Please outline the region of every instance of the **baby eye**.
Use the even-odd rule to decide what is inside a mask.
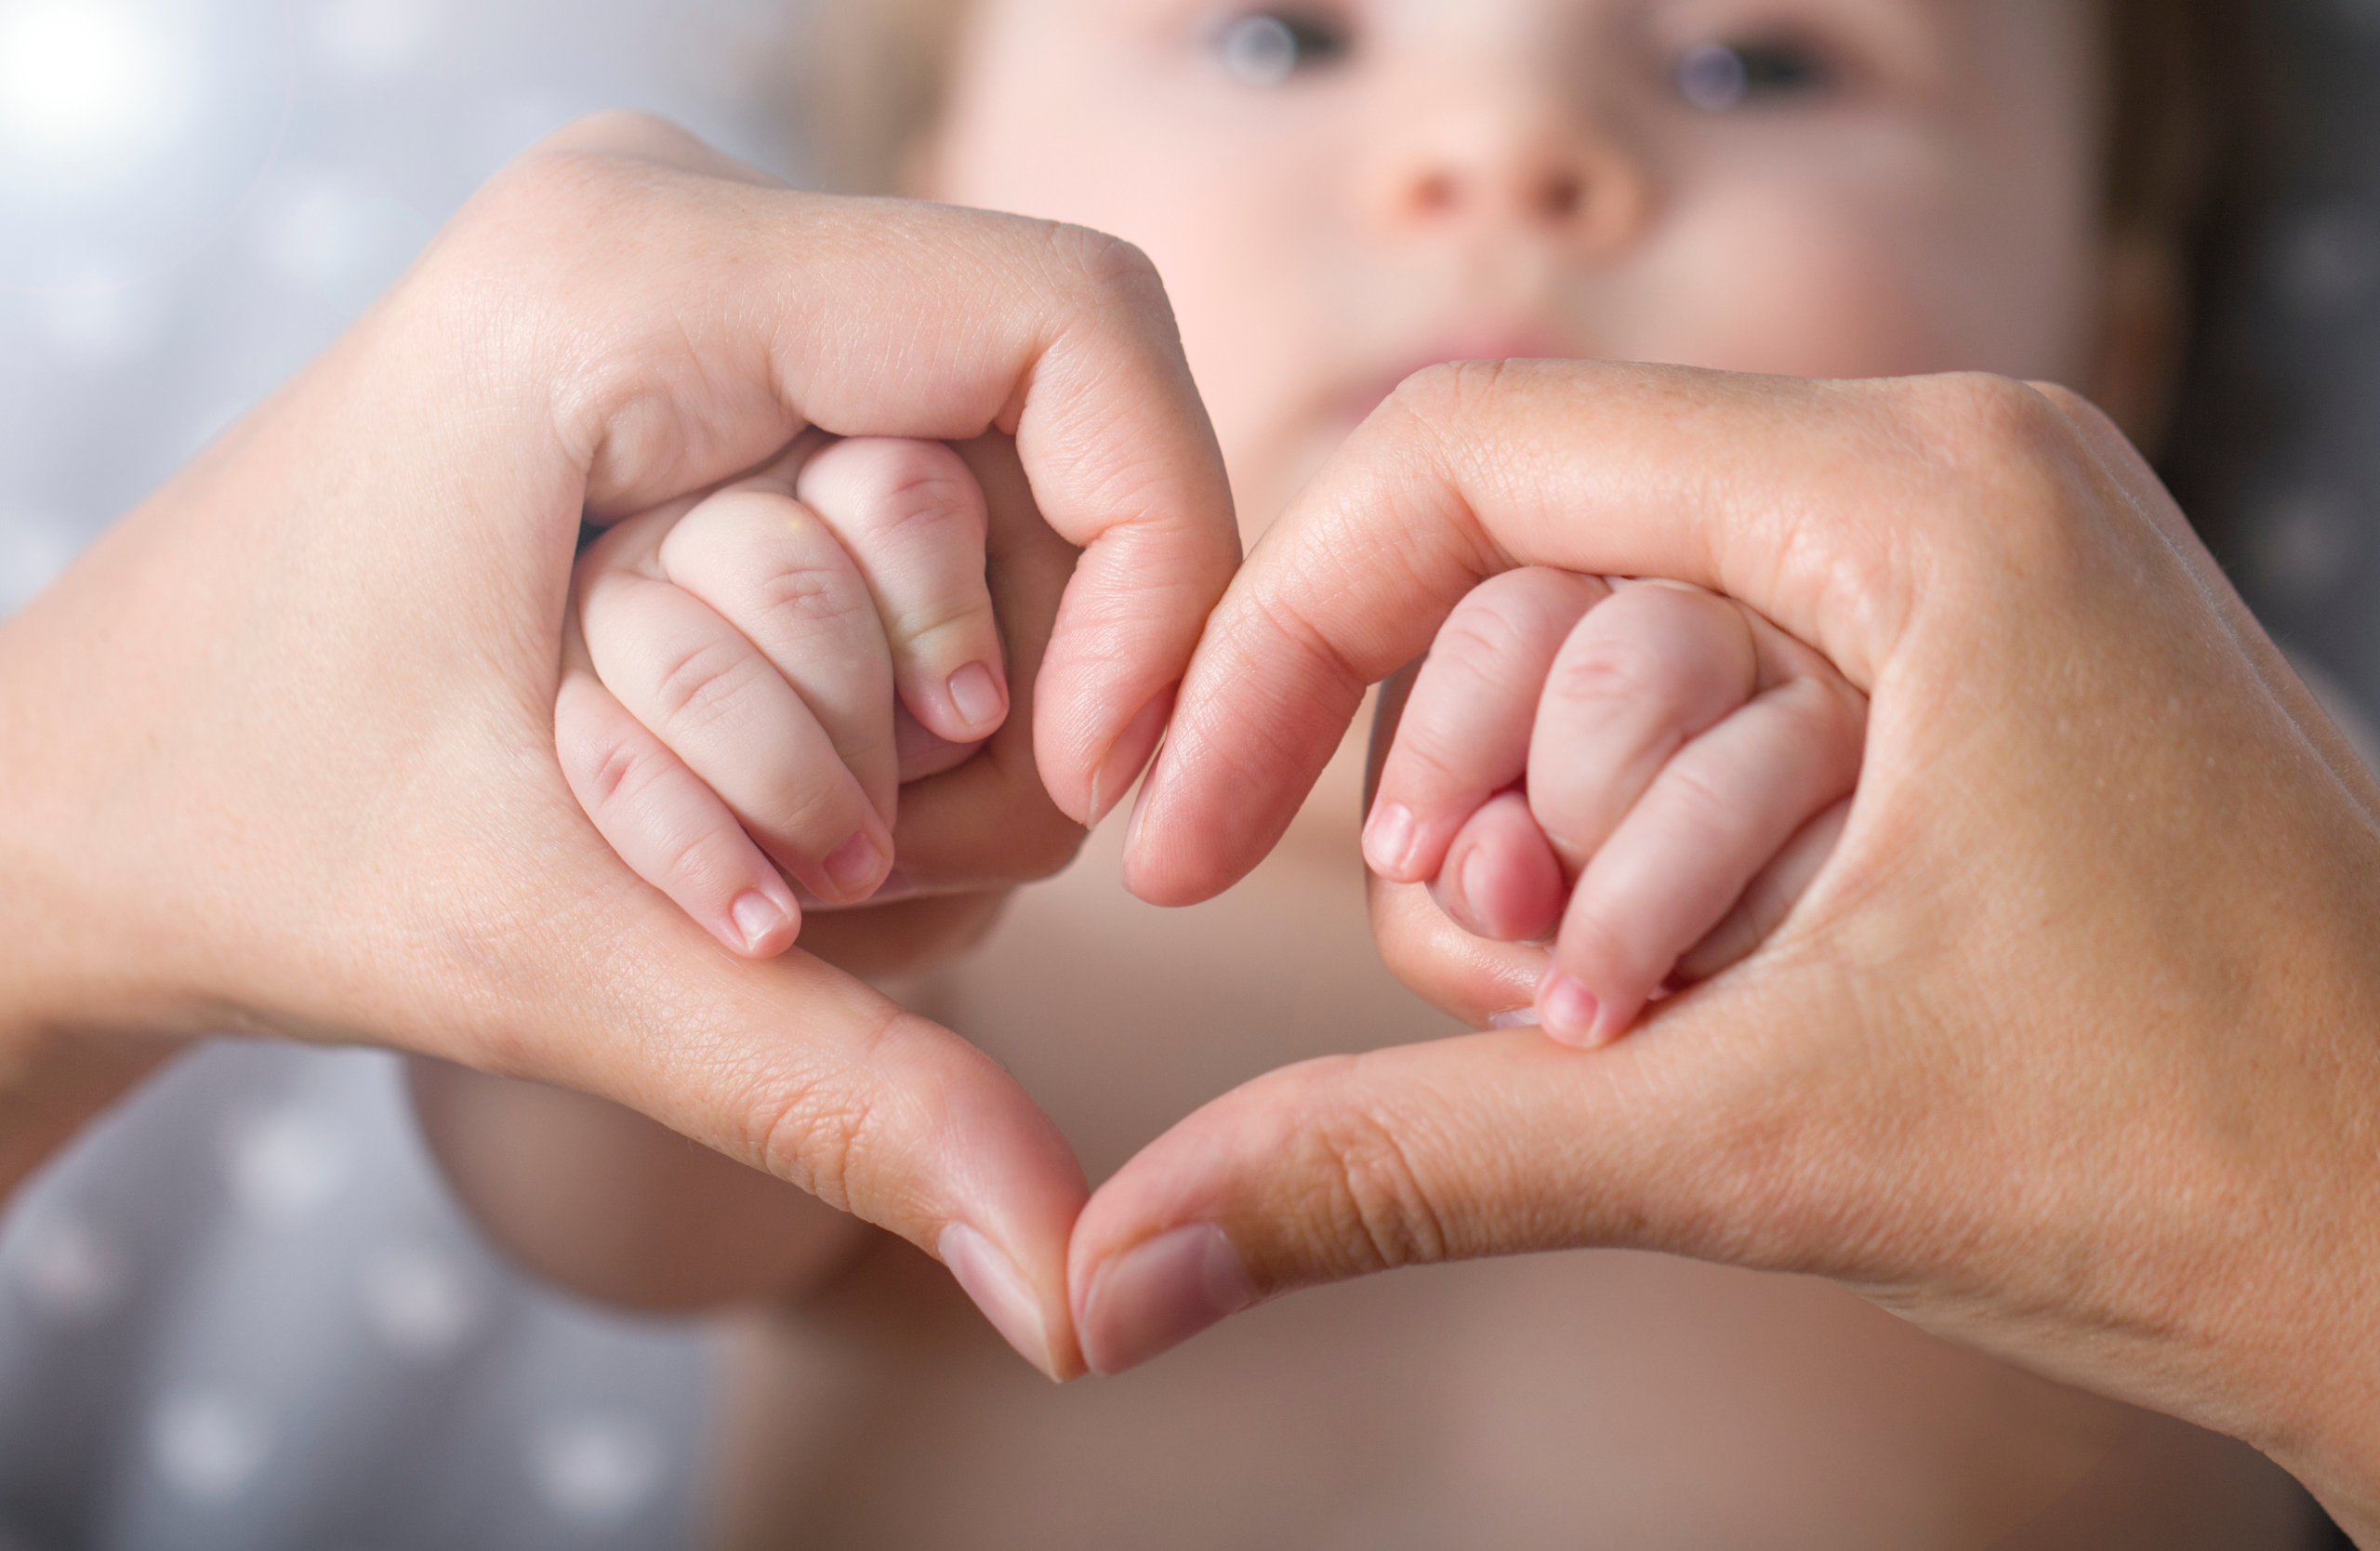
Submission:
[[[1250,12],[1227,20],[1217,35],[1217,47],[1225,71],[1245,86],[1266,87],[1281,85],[1296,73],[1338,63],[1350,53],[1354,42],[1350,28],[1334,19],[1317,13],[1279,9]]]
[[[1703,45],[1687,51],[1676,68],[1676,85],[1682,96],[1696,108],[1712,113],[1725,112],[1751,102],[1772,101],[1811,95],[1832,84],[1828,67],[1812,49],[1786,39]]]

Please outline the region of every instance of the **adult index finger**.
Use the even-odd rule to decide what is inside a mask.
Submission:
[[[1369,684],[1419,654],[1459,600],[1483,578],[1522,565],[1686,580],[1737,598],[1821,649],[1864,689],[1889,652],[1912,597],[1899,561],[1910,550],[1909,525],[1942,515],[1879,497],[1875,462],[1910,457],[1910,399],[1950,424],[1978,402],[2005,417],[2064,419],[2040,394],[1987,378],[1940,378],[1920,383],[1822,383],[1597,362],[1460,363],[1417,374],[1373,416],[1256,549],[1210,623],[1150,784],[1128,861],[1128,880],[1142,896],[1168,905],[1207,898],[1244,874],[1277,840]],[[1969,504],[1989,503],[1990,481],[1978,479]]]
[[[579,127],[519,165],[485,197],[506,201],[502,219],[463,223],[432,258],[485,272],[518,268],[522,252],[540,254],[538,285],[553,326],[531,329],[561,444],[586,476],[586,507],[596,515],[646,509],[755,467],[809,424],[843,435],[966,440],[995,430],[1012,434],[1038,506],[1053,530],[1086,551],[1069,587],[1043,670],[1036,750],[1054,801],[1078,821],[1115,804],[1163,730],[1165,703],[1239,556],[1222,457],[1185,365],[1163,285],[1137,249],[1083,228],[909,201],[840,199],[724,179],[697,144],[645,120],[617,114]],[[590,309],[614,326],[586,329]]]

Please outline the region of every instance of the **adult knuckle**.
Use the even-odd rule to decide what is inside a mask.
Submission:
[[[1449,1242],[1448,1225],[1404,1142],[1399,1116],[1359,1104],[1334,1107],[1307,1132],[1330,1183],[1330,1226],[1335,1239],[1371,1270],[1446,1260]]]
[[[754,1151],[767,1172],[811,1192],[827,1204],[848,1210],[852,1202],[853,1183],[875,1125],[874,1105],[864,1093],[827,1085],[806,1072],[781,1079],[756,1109]]]
[[[1046,229],[1047,240],[1065,271],[1096,293],[1123,292],[1136,298],[1152,290],[1161,296],[1164,290],[1157,267],[1144,251],[1126,240],[1094,229],[1071,223],[1054,222]]]

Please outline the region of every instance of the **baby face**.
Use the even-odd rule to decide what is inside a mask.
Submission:
[[[1408,372],[1444,359],[1528,355],[1620,358],[1807,376],[1876,376],[1974,368],[2092,386],[2104,329],[2099,163],[2105,67],[2094,7],[2067,0],[1359,0],[1249,9],[1192,0],[979,0],[922,179],[934,197],[1080,222],[1139,244],[1164,274],[1250,532],[1266,524],[1355,425]]]

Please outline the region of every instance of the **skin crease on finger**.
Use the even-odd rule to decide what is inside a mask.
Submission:
[[[2152,339],[2163,295],[2130,288],[2102,242],[2095,152],[2101,63],[2086,10],[2065,0],[1386,0],[1260,13],[1183,0],[984,0],[972,7],[939,126],[909,156],[909,192],[1087,223],[1141,246],[1164,275],[1251,541],[1408,372],[1456,356],[1608,356],[1813,376],[1877,376],[1971,367],[2103,386],[2157,380],[2110,344]],[[787,1531],[891,1544],[1036,1544],[1059,1502],[1083,1543],[1144,1541],[1157,1521],[1200,1544],[1574,1544],[1585,1521],[1620,1545],[2228,1545],[2275,1538],[2295,1501],[2260,1461],[1923,1338],[1838,1289],[1646,1256],[1548,1257],[1416,1272],[1283,1299],[1116,1382],[1053,1397],[1034,1386],[923,1264],[879,1254],[748,1347],[743,1544],[775,1544]],[[1165,914],[1128,898],[1113,880],[1124,836],[1108,825],[1076,871],[1020,897],[980,954],[903,992],[991,1052],[1045,1102],[1096,1178],[1213,1094],[1286,1062],[1455,1031],[1386,981],[1367,937],[1355,842],[1359,762],[1343,750],[1271,860],[1223,898]],[[1763,91],[1718,111],[1682,99],[1676,67],[1697,46],[1783,39],[1827,62],[1825,89]],[[1233,62],[1231,25],[1270,17],[1272,55]],[[2204,1490],[2175,1518],[2150,1478],[2170,1469]],[[2159,406],[2138,396],[2118,406],[2145,433]]]
[[[1075,630],[1038,648],[1041,756],[998,765],[965,829],[919,804],[959,886],[1046,875],[1080,842],[1045,783],[1080,801],[1118,728],[1178,678],[1236,552],[1219,462],[1146,264],[1110,241],[1041,221],[912,205],[854,205],[771,189],[677,131],[630,113],[584,121],[519,161],[461,212],[392,292],[324,355],[112,528],[47,592],[0,628],[0,1104],[25,1117],[8,1161],[83,1119],[168,1039],[222,1031],[391,1047],[599,1094],[932,1249],[966,1226],[983,1280],[1031,1286],[1038,1359],[1078,1372],[1064,1305],[1064,1248],[1085,1189],[1079,1166],[1033,1100],[981,1052],[808,953],[738,962],[631,874],[593,830],[561,776],[552,728],[566,585],[585,513],[619,515],[702,490],[759,465],[808,418],[943,440],[1004,428],[1046,525],[1085,547],[1057,558]],[[1019,626],[1038,636],[1060,610],[1047,598]]]

